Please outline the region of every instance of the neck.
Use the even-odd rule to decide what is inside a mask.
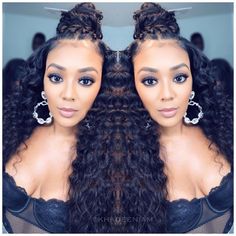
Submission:
[[[54,122],[50,128],[50,135],[67,139],[74,139],[72,140],[76,139],[76,135],[77,129],[76,125],[75,127],[63,127],[58,124]]]
[[[185,130],[186,127],[182,122],[177,125],[172,127],[160,127],[160,133],[162,141],[164,139],[171,139],[177,137],[182,136]]]

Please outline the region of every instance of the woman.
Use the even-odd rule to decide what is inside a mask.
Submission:
[[[166,197],[166,207],[163,211],[167,218],[161,216],[166,225],[166,231],[176,233],[219,233],[228,232],[232,224],[233,218],[233,182],[232,105],[214,85],[214,81],[208,67],[208,59],[188,41],[179,35],[179,28],[173,13],[166,11],[157,4],[153,3],[144,3],[134,15],[135,23],[134,43],[126,51],[132,58],[134,77],[134,86],[145,108],[151,117],[145,121],[137,110],[137,116],[141,123],[147,123],[146,128],[151,133],[155,128],[158,133],[149,146],[156,148],[158,154],[156,158],[160,159],[165,165],[161,175],[168,177],[164,189],[160,190]],[[157,224],[156,232],[161,231]]]
[[[3,191],[4,225],[8,232],[19,233],[41,233],[49,232],[54,233],[77,232],[106,232],[105,223],[97,225],[92,217],[108,213],[112,199],[103,202],[113,194],[110,190],[110,177],[105,178],[105,169],[99,164],[103,161],[98,158],[103,156],[104,152],[103,142],[98,143],[98,135],[102,136],[100,122],[105,111],[99,108],[104,98],[100,90],[103,86],[102,73],[106,57],[109,51],[101,41],[102,35],[100,25],[101,13],[97,11],[92,3],[82,3],[76,5],[72,10],[63,13],[57,28],[57,35],[48,41],[31,56],[28,66],[20,83],[19,88],[11,98],[6,101],[4,106],[3,161]]]

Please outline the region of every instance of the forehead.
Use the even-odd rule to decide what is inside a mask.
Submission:
[[[172,66],[176,65],[180,63],[184,63],[188,65],[190,64],[189,57],[186,51],[182,48],[180,46],[176,40],[172,40],[164,39],[162,40],[146,40],[145,42],[141,43],[140,48],[137,54],[134,58],[134,63],[135,67],[138,66],[150,66],[163,68],[167,66]]]
[[[48,55],[46,63],[47,65],[51,63],[57,63],[63,65],[61,66],[70,67],[76,65],[81,67],[92,66],[96,66],[99,62],[99,65],[102,61],[102,57],[98,52],[96,45],[89,40],[75,40],[73,39],[69,40],[65,39],[67,40],[60,40],[56,46],[56,47],[51,50]]]

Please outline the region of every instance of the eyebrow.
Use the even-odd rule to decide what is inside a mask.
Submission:
[[[82,73],[92,71],[96,72],[98,75],[98,71],[93,67],[84,67],[86,68],[82,68],[78,70],[81,74]],[[58,69],[63,71],[67,69],[66,68],[57,64],[53,63],[52,63],[46,68],[48,69],[50,67],[54,67]]]
[[[187,67],[190,71],[190,69],[185,63],[181,63],[181,64],[174,66],[169,69],[174,70],[176,70],[182,67]]]
[[[143,71],[147,72],[156,73],[160,70],[154,68],[148,67],[144,67],[142,68],[137,72],[139,73]],[[186,67],[190,70],[188,66],[184,63],[180,63],[182,64],[179,64],[170,68],[170,70],[176,70],[182,67]]]
[[[158,70],[154,68],[148,67],[143,67],[137,72],[139,73],[143,71],[155,73],[159,71]]]
[[[81,73],[85,72],[92,71],[96,72],[98,75],[98,71],[93,67],[87,67],[77,70]]]
[[[57,64],[53,63],[52,63],[46,68],[48,69],[50,67],[54,67],[60,70],[65,70],[65,68]]]

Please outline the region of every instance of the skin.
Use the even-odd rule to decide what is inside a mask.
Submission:
[[[161,42],[153,40],[143,44],[141,51],[134,59],[135,83],[138,93],[145,107],[149,112],[152,118],[159,124],[164,127],[174,127],[183,116],[187,108],[190,95],[192,88],[192,77],[190,69],[190,64],[187,53],[179,48],[179,47],[175,42],[171,41]],[[175,116],[168,118],[164,117],[160,111],[166,108],[176,108],[177,112]]]
[[[76,126],[85,116],[92,105],[97,95],[101,85],[102,57],[96,52],[92,43],[87,40],[70,42],[72,40],[65,41],[65,40],[49,53],[46,64],[46,69],[44,77],[44,89],[47,99],[49,108],[54,118],[54,127],[58,126],[72,128]],[[62,117],[60,110],[62,108],[72,108],[76,110],[75,114],[70,118]]]
[[[44,90],[48,101],[49,109],[53,116],[53,121],[51,125],[38,126],[34,131],[30,138],[26,141],[27,149],[23,144],[18,148],[18,152],[10,159],[6,166],[6,172],[13,176],[17,185],[23,187],[30,196],[47,200],[52,198],[59,199],[64,201],[68,200],[68,194],[69,186],[68,177],[71,172],[71,164],[76,156],[76,126],[85,116],[91,107],[97,95],[101,85],[102,69],[102,65],[103,61],[94,44],[88,40],[61,40],[57,46],[49,53],[46,62],[45,74],[43,79],[44,83]],[[59,109],[60,107],[71,108],[76,110],[71,117],[66,117],[62,116]]]
[[[135,85],[138,93],[145,107],[154,121],[158,122],[160,129],[160,146],[161,144],[160,156],[165,164],[165,170],[168,180],[167,184],[168,198],[170,201],[182,198],[190,200],[194,198],[199,198],[208,195],[212,188],[219,185],[223,176],[230,172],[230,165],[221,154],[218,154],[214,145],[209,148],[210,142],[205,136],[199,127],[183,124],[183,117],[187,109],[190,95],[191,94],[193,81],[188,54],[179,46],[175,40],[170,40],[164,39],[162,40],[146,40],[140,45],[140,49],[134,58],[134,69]],[[167,108],[175,108],[176,112],[165,114],[161,110]]]

